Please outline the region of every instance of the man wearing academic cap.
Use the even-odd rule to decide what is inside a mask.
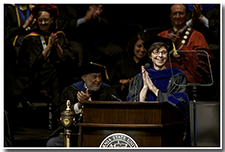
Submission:
[[[59,100],[56,104],[56,117],[58,118],[60,117],[60,113],[64,111],[66,108],[66,104],[67,100],[70,100],[71,104],[71,109],[75,111],[76,117],[76,121],[78,122],[81,120],[79,115],[82,111],[82,106],[80,102],[78,101],[118,101],[117,95],[114,89],[113,89],[107,84],[101,80],[108,79],[107,71],[106,67],[100,64],[92,62],[89,62],[81,67],[80,70],[82,81],[77,82],[65,88],[62,93]],[[47,143],[47,147],[62,146],[64,145],[64,139],[59,137],[59,132],[63,132],[63,127],[61,124],[51,136],[52,138]]]

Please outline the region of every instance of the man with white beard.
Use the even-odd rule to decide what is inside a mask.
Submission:
[[[108,77],[106,67],[100,64],[91,62],[81,67],[82,81],[80,81],[69,86],[64,89],[60,97],[60,99],[56,104],[56,109],[55,113],[56,119],[60,119],[60,115],[66,108],[66,104],[67,100],[70,100],[71,104],[71,109],[75,111],[76,117],[76,123],[80,122],[80,114],[82,111],[82,105],[79,101],[118,101],[117,95],[114,89],[112,88],[107,84],[101,81],[105,77],[103,76]],[[63,147],[64,145],[64,139],[59,137],[59,133],[63,131],[64,127],[60,124],[58,128],[50,135],[50,139],[47,142],[46,146],[49,147]],[[77,126],[75,125],[73,130],[77,131]]]

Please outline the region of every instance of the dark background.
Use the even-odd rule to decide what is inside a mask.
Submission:
[[[159,27],[170,26],[171,24],[169,14],[171,4],[151,4],[145,3],[147,4],[103,4],[103,11],[104,9],[108,11],[110,16],[110,20],[114,23],[126,23],[139,24],[144,28],[142,29]]]

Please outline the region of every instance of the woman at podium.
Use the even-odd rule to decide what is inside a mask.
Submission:
[[[186,107],[187,107],[187,103],[189,99],[186,93],[186,88],[187,80],[186,76],[182,70],[175,68],[167,68],[165,65],[169,57],[169,53],[172,47],[172,43],[170,39],[156,36],[148,41],[144,42],[145,47],[148,52],[149,59],[152,64],[151,68],[147,69],[143,66],[140,67],[142,72],[135,76],[131,82],[129,88],[129,92],[127,98],[128,101],[137,101],[141,102],[148,101],[167,101],[186,113],[187,112]]]
[[[129,86],[129,92],[127,97],[127,101],[144,102],[154,101],[163,102],[168,102],[178,108],[186,114],[186,120],[189,120],[188,115],[189,115],[188,110],[189,100],[188,95],[184,92],[186,92],[187,79],[185,73],[179,69],[171,67],[166,67],[165,65],[168,60],[169,56],[170,50],[172,50],[172,43],[170,39],[156,36],[149,40],[143,43],[148,53],[149,59],[152,64],[152,68],[144,69],[148,66],[140,66],[142,72],[136,75],[131,82]],[[190,145],[190,130],[189,125],[187,125],[184,134],[184,139],[183,143],[186,147]]]

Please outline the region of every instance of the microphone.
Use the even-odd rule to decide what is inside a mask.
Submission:
[[[111,94],[112,97],[121,102],[123,101],[115,96],[116,95]]]
[[[145,71],[144,69],[144,72],[141,73],[141,75],[149,68],[151,67],[150,63],[146,63],[144,67]]]
[[[150,63],[146,63],[144,67],[146,68],[144,69],[147,69],[151,67]]]

